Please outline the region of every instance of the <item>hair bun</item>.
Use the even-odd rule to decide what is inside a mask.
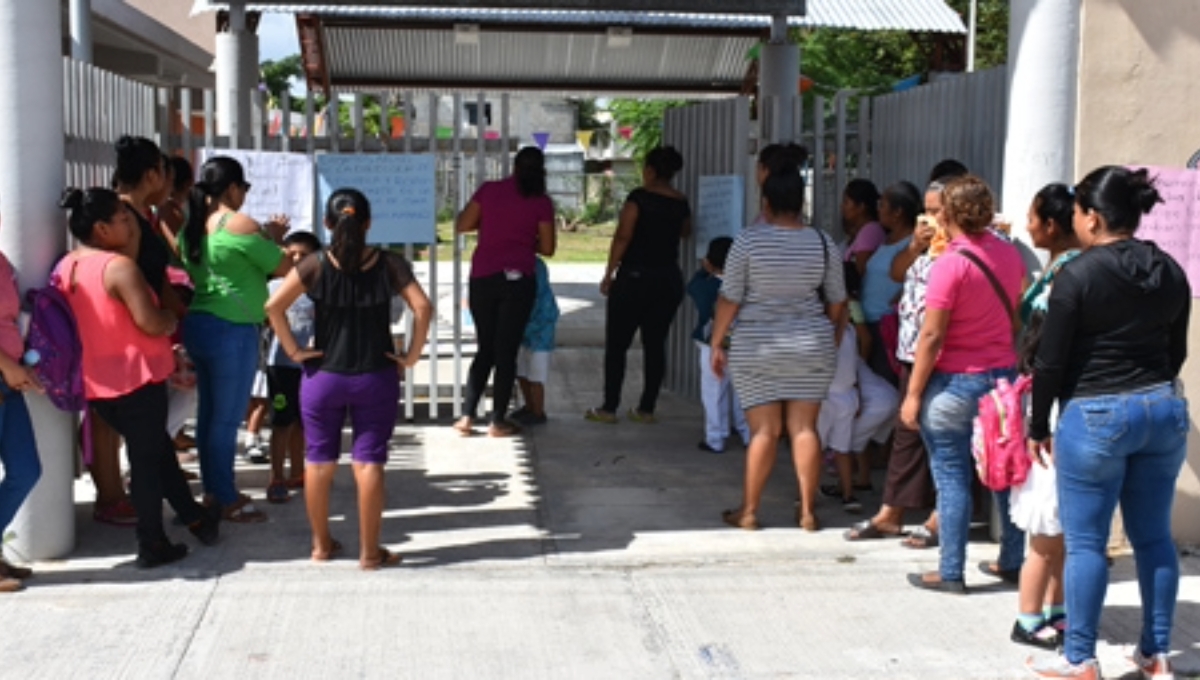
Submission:
[[[1134,206],[1141,214],[1149,214],[1156,204],[1165,202],[1161,195],[1155,186],[1157,178],[1151,178],[1146,168],[1135,170],[1130,176],[1129,183]]]
[[[62,195],[59,204],[60,208],[74,211],[82,207],[84,200],[84,192],[77,188],[72,187],[66,189]]]

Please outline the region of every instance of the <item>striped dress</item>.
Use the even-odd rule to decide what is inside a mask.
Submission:
[[[739,306],[729,352],[729,373],[744,408],[782,401],[819,402],[825,398],[835,370],[834,331],[817,293],[822,287],[827,301],[835,304],[846,300],[840,252],[832,240],[813,229],[755,225],[743,230],[736,238],[727,258],[721,295]]]

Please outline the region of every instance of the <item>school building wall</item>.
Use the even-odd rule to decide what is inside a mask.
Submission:
[[[1076,179],[1101,164],[1141,164],[1183,167],[1200,148],[1200,48],[1200,3],[1192,0],[1082,0],[1076,143]],[[1192,427],[1189,439],[1189,455],[1180,479],[1174,515],[1175,536],[1184,543],[1200,543],[1200,340],[1200,305],[1193,309],[1189,339],[1189,358],[1182,375],[1190,403]],[[1192,281],[1194,293],[1200,297],[1200,282]]]

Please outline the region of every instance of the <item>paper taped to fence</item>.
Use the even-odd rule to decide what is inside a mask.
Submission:
[[[1153,241],[1162,249],[1172,255],[1186,272],[1194,297],[1200,297],[1200,171],[1179,168],[1135,166],[1133,168],[1146,167],[1151,177],[1156,179],[1156,186],[1164,201],[1143,217],[1136,235],[1141,239]]]
[[[708,243],[714,238],[721,236],[735,237],[744,225],[745,178],[738,175],[699,176],[694,223],[696,257],[703,257],[707,251]]]
[[[230,156],[242,164],[246,179],[252,186],[240,211],[261,223],[265,222],[273,215],[281,214],[289,216],[292,230],[313,231],[313,168],[311,159],[305,154],[243,150],[214,149],[205,147],[199,150],[198,162],[202,164],[212,156]]]
[[[372,214],[371,227],[367,235],[368,242],[375,244],[428,244],[436,242],[435,179],[435,157],[428,154],[322,154],[317,157],[320,206],[324,204],[333,191],[340,188],[355,188],[364,193],[370,202]]]

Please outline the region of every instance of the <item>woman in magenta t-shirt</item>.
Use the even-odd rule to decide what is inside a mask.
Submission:
[[[456,229],[459,233],[478,232],[478,240],[472,261],[469,285],[469,306],[475,324],[478,350],[469,370],[463,415],[453,426],[464,435],[472,434],[472,422],[491,373],[495,369],[490,436],[513,436],[521,429],[506,418],[515,378],[517,357],[522,337],[536,297],[535,261],[537,255],[552,256],[557,248],[553,205],[546,193],[546,177],[543,152],[534,147],[526,147],[516,154],[513,174],[506,179],[484,183],[457,219]]]
[[[978,177],[968,175],[951,181],[942,192],[942,223],[950,239],[949,250],[933,264],[926,293],[926,317],[918,339],[915,360],[900,417],[905,426],[919,428],[927,445],[937,496],[937,509],[940,519],[940,566],[937,572],[910,575],[909,582],[920,588],[960,593],[965,591],[963,575],[972,505],[973,460],[971,451],[972,421],[978,412],[978,399],[992,389],[999,378],[1015,379],[1016,356],[1013,338],[1014,301],[1018,299],[1026,270],[1017,248],[989,231],[995,208],[990,188]],[[987,565],[992,576],[1019,570],[1023,557],[1023,535],[1008,519],[1006,491],[1003,498],[997,493],[1004,525],[998,571]]]

